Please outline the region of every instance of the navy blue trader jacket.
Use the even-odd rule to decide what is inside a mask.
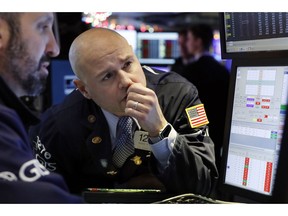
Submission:
[[[213,142],[207,134],[207,125],[197,128],[191,128],[185,109],[201,103],[195,86],[174,72],[168,73],[157,71],[152,73],[150,68],[144,66],[143,68],[147,81],[147,87],[156,92],[161,108],[166,119],[178,133],[176,139],[174,147],[167,166],[162,172],[158,172],[156,160],[153,155],[137,151],[120,170],[115,170],[111,164],[112,152],[110,133],[106,119],[100,107],[91,100],[84,98],[80,92],[76,90],[66,97],[62,103],[47,110],[42,117],[41,124],[31,130],[30,134],[34,141],[34,146],[37,157],[49,170],[61,173],[65,178],[71,191],[79,194],[84,188],[95,187],[113,188],[126,181],[132,184],[126,184],[126,188],[149,188],[149,176],[142,173],[151,173],[163,184],[166,191],[173,193],[182,193],[191,192],[204,195],[209,194],[212,187],[218,177],[218,172],[215,165],[214,146]],[[152,186],[164,190],[155,181]]]
[[[69,194],[67,186],[63,179],[60,175],[49,171],[35,159],[29,138],[26,130],[30,124],[36,122],[37,118],[16,96],[7,86],[0,76],[0,203],[78,203],[83,202],[81,198],[74,195]]]

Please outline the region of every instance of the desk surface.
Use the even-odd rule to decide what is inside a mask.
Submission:
[[[160,192],[108,192],[88,191],[83,191],[82,195],[87,203],[152,203],[160,201],[168,198],[174,195]]]
[[[144,203],[159,203],[157,204],[164,203],[185,203],[210,204],[208,203],[214,204],[229,203],[224,201],[216,200],[203,196],[190,193],[186,194],[176,195],[161,192],[160,190],[130,189],[89,189],[83,192],[82,195],[87,203],[105,203],[109,204],[116,203],[131,203],[135,204]]]

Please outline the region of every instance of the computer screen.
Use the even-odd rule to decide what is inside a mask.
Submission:
[[[244,58],[251,57],[249,58],[268,57],[280,57],[284,54],[288,54],[288,12],[226,12],[224,13],[220,13],[220,28],[221,50],[221,55],[223,59],[239,58],[243,57]]]
[[[158,65],[162,64],[166,65],[170,65],[174,63],[176,58],[180,56],[180,51],[178,45],[178,33],[174,32],[157,32],[153,33],[145,32],[141,32],[137,34],[137,50],[136,54],[141,64],[146,64],[150,65],[153,64]]]
[[[136,30],[114,30],[118,33],[123,36],[132,47],[133,48],[133,52],[136,52],[137,48],[137,34]]]
[[[74,73],[73,72],[68,59],[58,59],[60,60],[53,59],[55,60],[51,60],[51,68],[50,72],[51,78],[51,96],[52,94],[51,101],[52,99],[51,104],[57,104],[61,102],[64,98],[67,95],[75,89],[75,87],[73,81],[76,77]]]
[[[224,148],[222,158],[222,168],[221,172],[222,176],[222,190],[231,194],[248,198],[257,202],[263,202],[271,200],[272,193],[277,166],[287,108],[288,93],[288,63],[287,59],[256,59],[252,61],[248,59],[238,59],[232,61],[232,66],[226,123],[225,128]]]

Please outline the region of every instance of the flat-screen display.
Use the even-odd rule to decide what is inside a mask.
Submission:
[[[282,57],[288,54],[288,12],[226,12],[224,13],[220,13],[220,27],[221,49],[221,55],[223,59],[240,58],[244,58],[251,57],[249,58],[268,57]]]
[[[114,30],[117,32],[125,38],[132,47],[134,52],[136,52],[137,48],[137,32],[134,30]]]
[[[51,101],[52,99],[51,104],[57,104],[63,101],[64,97],[73,91],[75,88],[73,81],[76,77],[72,70],[71,66],[70,65],[69,60],[64,60],[60,59],[62,60],[52,60],[51,63],[51,96],[52,94]]]
[[[174,63],[176,58],[180,56],[180,51],[178,45],[178,32],[156,32],[152,33],[146,32],[139,32],[137,35],[137,50],[136,54],[141,64],[149,64],[147,65],[155,64],[159,65],[162,64],[166,65],[170,65]]]
[[[286,117],[288,100],[288,61],[285,59],[246,60],[233,60],[229,95],[225,133],[222,169],[223,185],[223,189],[231,194],[246,197],[257,202],[265,202],[271,199],[281,144],[284,125]]]

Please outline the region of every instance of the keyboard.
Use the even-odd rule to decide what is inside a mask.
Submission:
[[[184,194],[171,197],[160,201],[154,202],[154,204],[227,204],[232,202],[228,202],[214,199],[190,193],[186,194]]]

